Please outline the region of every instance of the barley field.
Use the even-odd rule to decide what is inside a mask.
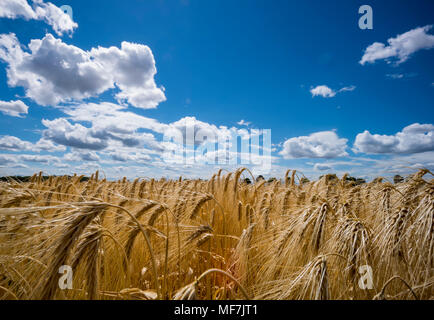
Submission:
[[[0,183],[0,299],[297,299],[434,299],[434,187],[431,171],[422,170],[395,184],[381,178],[360,184],[335,175],[326,175],[310,183],[295,171],[289,169],[284,177],[274,181],[256,180],[248,169],[242,168],[234,172],[219,171],[209,180],[164,180],[146,179],[107,181],[97,172],[88,179],[79,176],[51,177],[44,179],[41,173],[24,182],[11,179]],[[60,289],[61,266],[70,266],[72,272],[72,288]]]

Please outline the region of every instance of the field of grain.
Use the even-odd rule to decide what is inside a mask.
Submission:
[[[247,168],[231,173],[220,171],[209,180],[162,180],[146,179],[108,181],[95,174],[85,182],[81,176],[44,178],[36,174],[27,182],[10,181],[0,183],[0,299],[434,299],[434,186],[431,172],[424,170],[417,172],[401,183],[393,184],[380,178],[358,185],[342,177],[327,175],[314,182],[302,182],[297,172],[289,170],[280,181],[256,181]],[[60,268],[65,265],[73,268],[72,289],[59,289]],[[372,287],[368,286],[367,267],[372,270]],[[245,183],[247,177],[255,183]]]

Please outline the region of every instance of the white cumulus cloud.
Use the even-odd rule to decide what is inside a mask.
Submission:
[[[205,141],[211,142],[224,141],[229,140],[231,136],[231,130],[224,126],[217,127],[216,125],[207,123],[196,119],[195,117],[188,117],[188,116],[170,124],[168,129],[166,129],[165,134],[170,137],[175,137],[179,135],[183,138],[184,143],[191,145],[199,145]]]
[[[313,96],[311,97],[320,96],[324,98],[331,98],[342,92],[350,92],[355,90],[356,86],[353,85],[344,87],[338,90],[335,90],[331,88],[326,85],[319,85],[311,88],[310,92]]]
[[[100,158],[96,152],[90,151],[76,151],[75,149],[75,151],[65,154],[63,158],[67,161],[79,162],[86,161],[100,161]]]
[[[4,101],[0,101],[0,112],[7,115],[15,117],[23,117],[23,115],[28,113],[28,107],[25,103],[20,100],[15,100],[17,101],[8,101],[10,102]]]
[[[61,145],[82,149],[101,150],[107,147],[108,145],[106,140],[93,137],[90,131],[90,129],[80,124],[71,124],[67,119],[62,118],[51,120],[42,119],[42,123],[47,129],[43,131],[43,138],[54,142]]]
[[[310,91],[313,97],[317,96],[321,96],[325,98],[327,98],[334,97],[336,94],[336,92],[327,86],[325,85],[319,85],[314,88],[313,87]]]
[[[41,139],[35,143],[32,143],[28,141],[24,141],[17,137],[7,135],[0,137],[0,150],[17,151],[29,151],[38,152],[45,151],[50,152],[65,151],[66,149],[65,147],[60,145],[56,145],[50,140]]]
[[[303,136],[291,138],[285,141],[282,149],[280,153],[285,159],[304,158],[333,158],[347,156],[346,147],[347,149],[347,139],[339,138],[335,131],[323,131],[310,134],[309,136]]]
[[[326,164],[316,163],[314,166],[314,170],[317,171],[322,171],[331,170],[333,169],[332,166]]]
[[[388,135],[372,134],[366,130],[364,132],[357,135],[354,144],[353,151],[371,154],[405,154],[418,153],[430,151],[434,151],[434,125],[430,124],[423,124],[415,123],[406,127],[400,132],[393,135]]]
[[[398,35],[394,38],[387,39],[388,44],[386,46],[384,43],[376,42],[367,47],[359,63],[364,66],[367,63],[372,63],[377,60],[381,60],[395,58],[397,59],[396,64],[404,63],[412,54],[420,50],[434,48],[434,35],[428,33],[429,30],[432,29],[432,25],[427,25],[427,26],[416,28],[402,34]]]
[[[115,96],[120,100],[125,100],[135,107],[147,109],[153,108],[166,99],[163,90],[157,87],[154,80],[154,75],[156,74],[155,61],[149,47],[135,43],[122,42],[120,49],[115,47],[105,48],[100,47],[85,51],[73,45],[69,45],[49,34],[42,39],[33,39],[28,46],[31,52],[23,51],[19,42],[14,34],[1,34],[0,39],[0,60],[7,62],[8,85],[14,87],[21,86],[26,90],[26,96],[41,105],[49,105],[54,106],[60,103],[76,100],[77,101],[97,96],[106,91],[117,87],[121,91]]]
[[[101,64],[107,73],[113,75],[113,80],[122,91],[115,96],[120,100],[127,100],[131,105],[146,109],[154,108],[161,102],[166,100],[163,90],[157,87],[153,78],[157,72],[155,65],[155,61],[151,50],[148,46],[123,41],[120,48],[114,47],[107,48],[99,47],[91,50],[90,55]]]
[[[70,16],[63,12],[63,10],[49,2],[45,3],[41,0],[32,0],[33,6],[30,5],[27,0],[0,0],[0,18],[7,18],[11,19],[22,18],[26,20],[39,20],[44,21],[51,26],[56,33],[60,36],[64,33],[72,33],[74,29],[78,27],[78,24],[72,20]]]

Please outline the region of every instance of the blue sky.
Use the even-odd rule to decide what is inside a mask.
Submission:
[[[33,173],[42,170],[50,174],[87,173],[101,169],[110,177],[165,176],[178,175],[208,177],[220,167],[216,164],[192,166],[167,164],[161,159],[162,135],[171,128],[177,127],[187,117],[193,117],[199,122],[195,125],[220,134],[223,128],[246,129],[272,129],[273,167],[266,175],[280,176],[287,168],[296,169],[313,178],[328,172],[349,173],[355,176],[369,178],[379,175],[409,174],[422,166],[434,170],[434,38],[433,19],[434,5],[432,1],[302,1],[198,1],[194,0],[164,1],[57,1],[5,0],[0,9],[0,56],[0,175]],[[358,8],[368,3],[373,9],[373,30],[360,30]],[[75,53],[83,59],[102,64],[101,71],[74,71]],[[66,3],[73,8],[73,19],[55,23],[57,9]],[[120,129],[102,120],[108,111],[115,119],[121,112]],[[11,32],[21,47],[19,55],[5,44],[12,42]],[[39,40],[36,50],[30,55],[30,40]],[[138,141],[133,146],[125,142],[128,135]],[[24,110],[18,100],[28,107],[27,112],[15,113],[10,110]],[[94,118],[84,117],[91,109],[97,114]],[[63,60],[65,66],[53,63],[60,55]],[[141,124],[129,127],[131,121],[131,116]],[[124,54],[135,50],[137,56],[132,54],[123,60]],[[112,47],[114,56],[108,57],[106,51]],[[124,99],[115,98],[120,91]],[[371,47],[376,42],[384,46]],[[19,61],[23,53],[26,61]],[[240,124],[241,119],[250,125]]]

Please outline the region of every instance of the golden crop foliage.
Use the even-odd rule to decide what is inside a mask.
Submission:
[[[245,183],[243,177],[254,178],[247,169],[243,168],[223,176],[222,169],[209,180],[165,180],[145,179],[110,181],[99,179],[97,171],[88,181],[81,176],[43,178],[41,174],[33,176],[29,182],[7,181],[0,184],[0,299],[312,299],[434,299],[434,181],[423,177],[433,174],[426,169],[412,175],[404,182],[392,184],[380,178],[360,185],[334,175],[327,175],[314,182],[300,181],[296,172],[288,170],[283,181]],[[66,265],[73,269],[72,288],[62,290],[59,286],[59,268]],[[371,288],[361,285],[367,265],[372,271]]]

